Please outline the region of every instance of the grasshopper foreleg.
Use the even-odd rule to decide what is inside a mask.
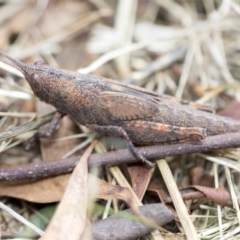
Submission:
[[[40,138],[48,138],[52,136],[52,135],[56,130],[60,120],[66,114],[64,114],[60,112],[56,112],[53,117],[53,118],[48,126],[45,130],[37,132],[30,138],[27,144],[26,149],[27,151],[30,148],[34,141]]]

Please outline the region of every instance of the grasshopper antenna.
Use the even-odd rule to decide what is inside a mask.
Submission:
[[[24,64],[21,62],[11,57],[0,50],[0,57],[1,61],[17,69],[21,72],[24,73],[24,70],[25,64]],[[3,56],[3,60],[2,58]]]

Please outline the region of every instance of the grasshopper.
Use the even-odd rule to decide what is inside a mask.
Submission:
[[[102,134],[122,137],[126,140],[127,146],[135,157],[151,166],[154,164],[145,158],[138,152],[133,143],[144,145],[152,145],[162,143],[176,143],[181,142],[200,143],[207,136],[216,135],[233,132],[240,132],[240,122],[232,119],[223,117],[204,111],[195,108],[173,98],[159,95],[153,92],[129,84],[125,84],[109,79],[97,76],[84,74],[52,67],[42,62],[37,62],[30,64],[25,64],[0,51],[1,61],[9,64],[22,72],[37,97],[41,100],[52,105],[57,109],[58,113],[50,125],[48,132],[42,133],[38,133],[37,137],[45,137],[54,131],[55,127],[62,116],[68,114],[74,121]]]

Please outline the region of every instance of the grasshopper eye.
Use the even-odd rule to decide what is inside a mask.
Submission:
[[[33,79],[32,84],[32,88],[35,93],[38,92],[40,92],[42,90],[43,86],[43,83],[42,85],[41,79],[38,74],[34,73],[32,79]]]

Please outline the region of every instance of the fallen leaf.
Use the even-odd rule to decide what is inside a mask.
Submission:
[[[214,178],[207,173],[206,172],[201,166],[197,166],[191,169],[190,169],[189,173],[189,177],[192,185],[198,185],[210,187],[213,187],[214,182]]]
[[[164,203],[167,208],[174,214],[176,220],[178,220],[178,218],[177,214],[175,210],[172,206],[173,205],[168,205],[166,199],[171,199],[166,186],[162,178],[162,176],[157,177],[159,178],[153,178],[149,185],[147,190],[153,192],[157,194],[162,203]]]
[[[150,181],[152,177],[153,169],[146,168],[144,165],[133,165],[128,167],[128,171],[131,178],[132,188],[135,193],[140,200],[142,200]]]
[[[198,191],[203,194],[207,199],[212,201],[219,205],[232,207],[232,203],[231,196],[229,192],[223,188],[213,188],[202,186],[192,185],[194,186],[190,186],[187,188],[191,188]]]
[[[86,221],[87,215],[88,191],[88,164],[87,162],[92,151],[97,141],[94,141],[88,148],[83,155],[80,160],[73,172],[69,180],[66,190],[60,203],[50,223],[47,228],[42,240],[49,239],[70,239],[72,240],[80,238],[84,229]]]
[[[34,182],[30,182],[16,183],[17,182],[12,183],[4,182],[0,183],[0,190],[1,188],[0,195],[2,196],[6,196],[13,197],[26,200],[29,201],[39,203],[48,203],[60,201],[62,197],[68,181],[70,176],[70,174],[67,174],[54,177],[39,180]]]
[[[12,182],[14,183],[4,182],[0,183],[0,196],[6,196],[18,198],[33,202],[40,203],[45,203],[56,202],[61,200],[71,174],[66,174],[58,176],[44,179],[38,180],[34,182]],[[133,206],[134,203],[132,193],[129,188],[120,187],[122,186],[112,184],[98,178],[93,175],[89,174],[88,178],[89,180],[89,188],[91,191],[91,197],[94,198],[105,199],[109,199],[113,198],[120,199],[126,202],[129,206]]]
[[[147,190],[150,191],[155,192],[158,196],[160,198],[161,202],[164,202],[164,198],[165,199],[169,197],[169,194],[165,184],[162,178],[163,177],[158,177],[160,178],[153,178],[149,185]]]
[[[120,199],[127,203],[128,205],[129,206],[134,209],[137,207],[134,200],[132,193],[129,188],[121,187],[122,186],[112,184],[98,178],[93,175],[90,175],[89,178],[89,183],[94,182],[97,187],[93,196],[95,198],[106,199]],[[92,187],[92,183],[90,187],[89,185],[89,188]]]
[[[217,204],[224,206],[232,207],[232,201],[231,196],[229,192],[223,188],[214,188],[202,186],[194,185],[179,189],[181,190],[179,190],[184,201],[185,200],[193,200],[208,201],[212,201]],[[170,203],[172,202],[169,196],[163,200],[166,203]],[[238,199],[238,203],[240,204],[240,199]]]

